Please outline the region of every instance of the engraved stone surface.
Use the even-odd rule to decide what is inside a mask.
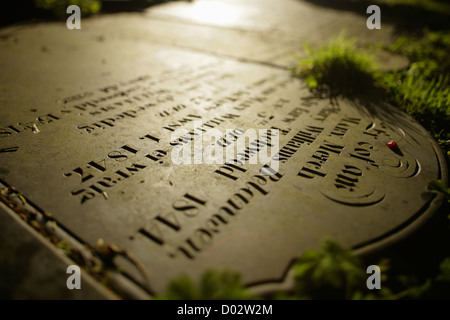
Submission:
[[[205,269],[227,267],[239,271],[247,285],[282,281],[291,262],[304,251],[316,247],[325,235],[351,248],[379,248],[394,238],[408,233],[432,213],[435,197],[426,191],[428,181],[445,178],[446,172],[439,149],[424,129],[400,111],[380,102],[320,99],[312,95],[301,80],[292,78],[287,70],[275,66],[246,62],[216,54],[201,53],[138,36],[107,33],[114,20],[101,18],[83,22],[82,31],[70,32],[61,23],[24,26],[0,42],[1,94],[0,138],[0,179],[15,187],[40,208],[51,213],[57,221],[80,239],[93,245],[101,238],[132,251],[149,272],[152,292],[160,293],[172,278],[185,274],[197,278]],[[205,156],[189,158],[192,164],[176,163],[173,158],[189,145],[202,151],[215,149],[230,153],[241,142],[245,146],[226,163],[205,163]],[[144,285],[138,272],[129,269],[131,276]],[[123,16],[119,18],[134,24],[140,18]],[[253,129],[258,135],[245,138],[243,133]],[[260,157],[260,149],[269,154],[263,162]],[[399,148],[386,146],[394,140]],[[182,135],[175,136],[179,129],[185,130]]]

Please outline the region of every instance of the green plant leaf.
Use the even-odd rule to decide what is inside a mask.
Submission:
[[[325,239],[322,243],[319,251],[310,250],[305,252],[297,261],[294,266],[296,285],[296,293],[300,296],[304,296],[312,298],[337,298],[339,299],[350,298],[354,291],[365,286],[365,280],[366,276],[359,259],[352,254],[351,250],[345,249],[335,242],[329,239]]]
[[[246,290],[241,282],[241,278],[238,273],[228,270],[218,271],[208,270],[202,275],[198,284],[196,284],[186,275],[171,281],[164,295],[158,296],[155,299],[184,300],[242,300],[255,299],[255,297],[249,293]]]

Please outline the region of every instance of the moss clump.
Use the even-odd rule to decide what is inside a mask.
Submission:
[[[375,81],[375,64],[370,56],[355,49],[355,39],[346,39],[342,33],[339,37],[333,39],[327,44],[317,49],[313,49],[310,45],[305,45],[307,56],[299,61],[297,65],[293,70],[294,74],[303,78],[310,87],[323,91],[328,91],[334,95],[341,95],[351,97],[363,94],[373,89]]]

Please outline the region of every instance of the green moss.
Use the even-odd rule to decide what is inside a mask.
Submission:
[[[34,0],[35,6],[44,10],[51,12],[55,17],[59,18],[63,18],[67,17],[66,11],[68,6],[72,5],[76,5],[80,7],[81,12],[82,16],[86,16],[98,13],[101,8],[101,1],[97,0]]]
[[[443,12],[448,13],[450,12],[450,5],[447,1],[431,0],[378,0],[373,3],[380,4],[385,4],[391,6],[397,5],[401,5],[413,7],[437,13]]]
[[[381,85],[386,89],[390,101],[411,115],[430,131],[436,138],[446,154],[450,156],[449,149],[450,131],[450,61],[447,56],[450,51],[450,32],[432,32],[426,31],[421,38],[401,37],[388,49],[406,56],[411,60],[411,66],[406,70],[398,72],[384,74],[380,80]]]
[[[166,299],[173,300],[243,300],[254,299],[254,296],[248,293],[241,282],[241,278],[239,274],[230,270],[216,271],[210,271],[205,272],[202,276],[198,284],[195,284],[189,277],[185,276],[180,277],[171,281],[164,295],[157,296],[155,299],[166,300]]]
[[[310,87],[315,88],[321,91],[328,91],[335,95],[341,95],[349,97],[355,96],[362,94],[372,89],[375,81],[375,66],[371,57],[355,49],[355,39],[346,39],[342,33],[339,37],[331,40],[328,44],[314,50],[310,45],[305,45],[305,50],[308,56],[300,60],[297,65],[293,70],[294,74],[303,78]]]

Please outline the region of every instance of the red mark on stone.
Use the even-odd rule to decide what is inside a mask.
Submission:
[[[392,151],[400,155],[404,155],[403,154],[400,149],[396,142],[392,140],[393,141],[388,142],[387,145]]]

